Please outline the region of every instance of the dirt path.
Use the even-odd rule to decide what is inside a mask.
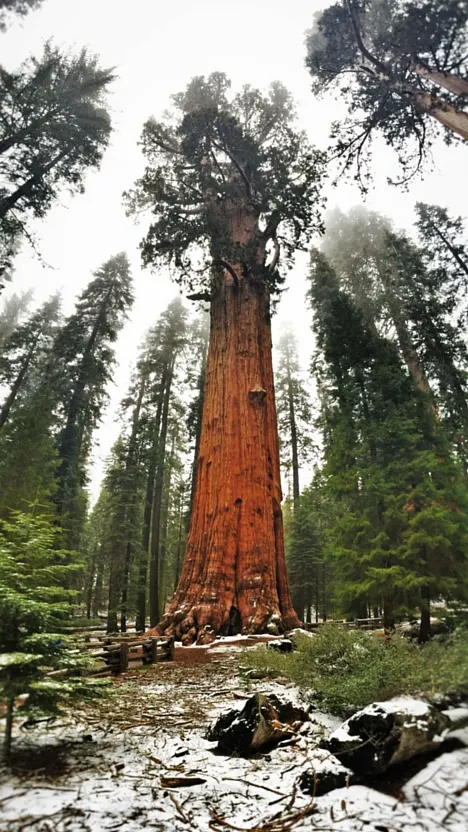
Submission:
[[[15,737],[17,752],[14,773],[0,772],[0,832],[100,832],[105,830],[179,832],[190,830],[254,830],[258,832],[279,832],[321,829],[330,832],[377,832],[382,829],[418,832],[433,832],[442,828],[450,832],[466,832],[468,813],[468,752],[465,748],[434,760],[397,799],[359,786],[337,790],[311,804],[311,799],[295,788],[299,773],[310,766],[311,755],[324,730],[337,724],[335,719],[313,714],[314,720],[294,745],[286,745],[249,760],[216,755],[213,744],[203,738],[207,725],[226,708],[239,707],[253,691],[275,692],[285,698],[297,698],[296,689],[271,681],[249,682],[237,672],[245,643],[229,642],[206,648],[181,648],[174,663],[127,674],[116,681],[116,696],[100,706],[78,710],[64,725]]]

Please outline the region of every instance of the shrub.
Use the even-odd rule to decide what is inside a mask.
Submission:
[[[322,626],[313,637],[299,636],[296,641],[297,650],[289,654],[280,654],[262,647],[247,654],[245,661],[252,666],[269,671],[273,670],[292,680],[322,706],[338,714],[345,714],[350,707],[361,708],[372,702],[403,694],[433,695],[438,692],[459,691],[468,693],[468,632],[456,631],[445,642],[434,640],[423,646],[396,635],[384,640],[372,633],[344,628],[334,624]]]

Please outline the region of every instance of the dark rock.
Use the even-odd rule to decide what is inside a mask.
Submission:
[[[218,742],[218,749],[230,753],[235,753],[245,757],[263,747],[291,737],[300,724],[309,719],[305,711],[287,702],[281,702],[275,695],[256,694],[248,699],[241,711],[231,710],[222,715],[218,719],[207,731],[206,739]]]
[[[281,653],[289,653],[293,651],[293,644],[291,640],[287,639],[283,639],[267,643],[267,648],[274,650]]]
[[[357,782],[357,777],[348,769],[341,764],[337,758],[331,756],[328,752],[318,749],[312,753],[311,764],[311,768],[303,772],[299,778],[299,787],[306,793],[312,796],[318,797],[338,788],[342,788]]]
[[[414,757],[432,750],[444,740],[442,734],[450,726],[450,719],[429,703],[409,697],[402,697],[385,702],[375,703],[358,712],[332,733],[325,747],[347,767],[360,774],[377,774],[383,772],[391,765],[401,763]]]

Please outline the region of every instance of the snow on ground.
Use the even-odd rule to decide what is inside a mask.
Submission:
[[[0,832],[105,832],[110,829],[137,832],[148,829],[171,832],[237,829],[271,832],[319,829],[340,832],[392,832],[408,830],[412,832],[465,832],[468,827],[468,748],[459,748],[434,759],[408,782],[397,798],[360,785],[335,791],[314,801],[295,787],[300,772],[310,766],[319,737],[337,727],[339,720],[313,711],[310,725],[305,725],[293,744],[286,744],[247,760],[214,754],[215,745],[202,738],[209,723],[228,707],[240,708],[252,692],[274,693],[299,703],[302,697],[294,687],[270,680],[248,681],[239,679],[236,657],[229,651],[205,652],[206,662],[199,661],[200,652],[177,651],[180,660],[127,675],[120,683],[115,700],[77,711],[55,728],[15,733],[16,754],[13,773],[0,770]],[[468,743],[468,730],[456,732],[459,739]],[[197,655],[196,663],[186,663],[189,656]]]

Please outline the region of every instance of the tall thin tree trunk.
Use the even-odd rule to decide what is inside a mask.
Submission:
[[[418,642],[421,643],[425,643],[429,640],[431,632],[430,619],[430,595],[427,590],[423,589],[421,592],[420,607],[420,624]]]
[[[59,521],[62,525],[66,514],[71,508],[75,494],[76,484],[71,481],[73,477],[73,467],[77,465],[82,443],[83,432],[78,425],[79,414],[86,409],[86,392],[88,364],[93,354],[100,330],[104,320],[107,306],[112,290],[111,286],[100,307],[91,333],[85,348],[77,378],[67,409],[67,419],[61,438],[59,450],[60,463],[57,474],[58,486],[55,502]],[[66,547],[72,549],[75,542],[70,538],[60,543]]]
[[[183,519],[182,504],[182,492],[179,496],[178,521],[178,535],[176,555],[176,564],[174,584],[174,591],[175,593],[180,577],[181,558],[182,548]]]
[[[289,357],[289,348],[288,346],[287,359],[287,373],[288,395],[289,416],[290,424],[292,463],[293,485],[293,497],[294,507],[297,508],[300,496],[299,477],[298,446],[294,396]]]
[[[199,453],[204,399],[206,372],[207,350],[205,348],[202,359],[202,364],[198,381],[197,413],[195,423],[195,445],[192,469],[189,508],[187,512],[186,523],[186,529],[188,530],[192,511],[196,485],[197,465]]]
[[[129,441],[125,470],[126,486],[130,488],[130,494],[126,496],[127,503],[124,508],[126,537],[124,569],[122,579],[121,614],[121,632],[127,632],[127,616],[129,575],[133,551],[134,526],[137,498],[135,477],[130,476],[133,469],[134,474],[137,452],[138,433],[140,422],[140,414],[148,375],[143,371],[140,381],[137,400],[135,406],[132,419],[132,429]]]
[[[160,565],[159,558],[160,550],[161,516],[162,501],[165,466],[165,455],[170,398],[175,359],[174,355],[167,370],[167,379],[165,388],[161,422],[161,428],[159,434],[157,453],[157,461],[154,485],[154,491],[151,530],[151,544],[150,549],[151,555],[150,578],[150,626],[154,628],[158,623],[160,618],[159,603],[159,589]]]
[[[264,631],[269,626],[280,631],[298,626],[299,620],[292,606],[286,572],[282,518],[279,452],[272,361],[269,298],[268,288],[262,279],[246,273],[241,265],[213,275],[211,313],[211,334],[207,366],[205,396],[194,502],[186,553],[180,584],[167,613],[157,631],[174,633],[186,643],[211,641],[216,633]],[[239,223],[241,233],[251,218],[241,216]],[[245,232],[251,240],[251,227]]]
[[[104,559],[101,557],[98,562],[92,605],[92,611],[93,617],[97,617],[102,608],[103,585],[104,573]]]
[[[160,609],[164,612],[166,593],[166,574],[167,566],[166,562],[167,554],[167,536],[169,516],[169,508],[172,478],[174,463],[175,448],[177,435],[177,427],[176,425],[172,435],[171,450],[169,456],[169,463],[166,467],[164,481],[161,517],[160,551],[159,554],[159,603]]]
[[[380,275],[384,289],[388,306],[394,325],[402,355],[409,372],[413,379],[416,387],[422,392],[426,394],[431,392],[430,386],[411,337],[403,311],[400,307],[400,301],[395,295],[391,282],[391,277],[386,268],[382,269]]]
[[[155,476],[158,457],[159,437],[164,394],[167,381],[167,368],[165,368],[161,375],[160,387],[155,421],[153,429],[153,438],[148,468],[143,520],[142,543],[138,569],[137,605],[136,620],[136,629],[143,632],[146,628],[146,612],[147,578],[151,533],[151,521],[153,505]]]

